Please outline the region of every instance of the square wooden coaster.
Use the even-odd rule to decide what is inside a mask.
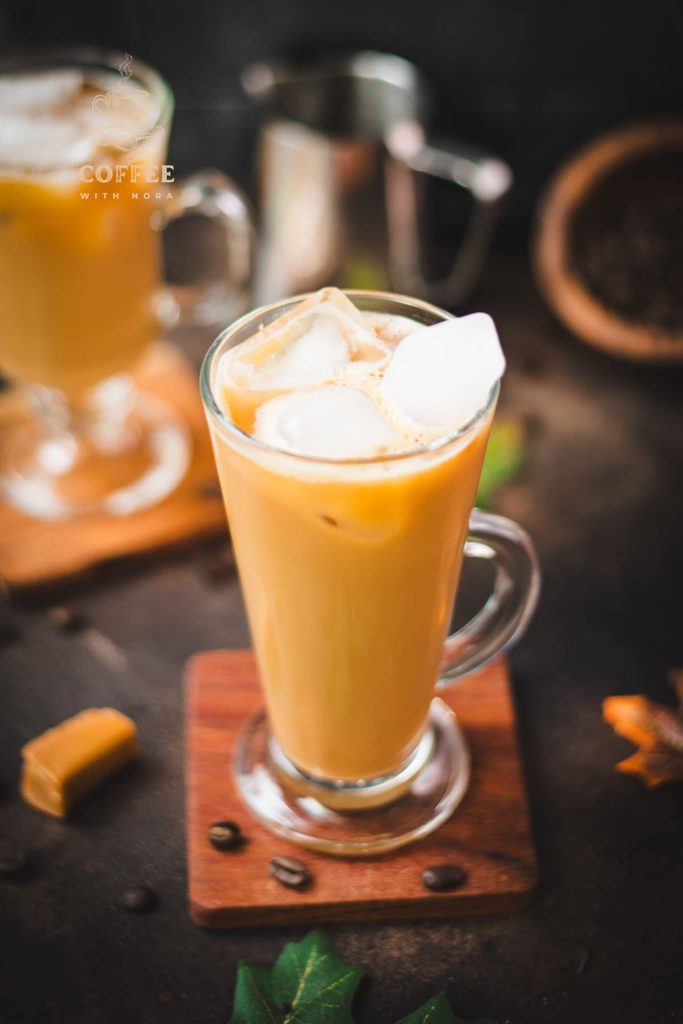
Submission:
[[[197,373],[180,351],[170,344],[156,346],[136,375],[137,382],[148,391],[159,395],[175,408],[189,427],[193,447],[191,463],[185,478],[168,498],[153,507],[126,517],[93,515],[66,522],[48,522],[24,516],[0,499],[0,576],[11,590],[35,587],[80,574],[104,562],[178,544],[197,536],[207,536],[226,529],[224,509],[217,486],[213,456],[199,393]],[[25,413],[24,396],[19,392],[12,391],[0,397],[0,431]]]
[[[189,903],[191,918],[202,927],[225,928],[268,924],[467,915],[524,909],[538,878],[516,736],[516,723],[506,662],[502,659],[441,696],[456,711],[470,744],[473,762],[472,784],[461,806],[437,832],[415,844],[375,858],[343,860],[301,849],[271,834],[252,818],[232,782],[231,765],[236,738],[247,716],[262,705],[255,660],[250,650],[202,652],[191,659],[186,668],[186,764]],[[303,893],[284,888],[268,874],[270,858],[289,854],[304,860],[314,873],[314,885]],[[432,893],[424,888],[419,874],[427,865],[455,861],[467,871],[467,884],[451,893]],[[223,818],[238,822],[250,841],[236,852],[218,852],[207,839],[209,824]]]

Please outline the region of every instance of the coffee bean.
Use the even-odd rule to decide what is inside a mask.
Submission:
[[[271,875],[281,884],[287,887],[301,891],[307,888],[313,882],[313,877],[307,866],[301,861],[296,858],[284,856],[274,857],[270,862],[269,867]]]
[[[232,821],[226,820],[221,820],[211,824],[208,831],[208,835],[209,841],[214,848],[221,851],[236,849],[244,843],[245,839],[238,825]]]
[[[138,885],[130,888],[123,893],[121,902],[123,907],[128,910],[135,913],[145,913],[151,911],[157,906],[158,898],[154,889],[144,885]]]
[[[14,879],[20,877],[25,871],[27,867],[27,855],[3,839],[0,843],[0,878],[5,879]]]
[[[426,888],[436,892],[450,891],[463,885],[467,880],[467,873],[458,864],[443,864],[426,867],[422,872],[421,877]]]
[[[65,605],[52,607],[48,613],[48,622],[57,630],[64,633],[75,633],[87,627],[88,621],[86,616],[82,611],[72,606]]]

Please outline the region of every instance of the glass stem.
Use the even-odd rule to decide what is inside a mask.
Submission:
[[[37,385],[32,391],[32,403],[47,441],[73,450],[84,446],[111,453],[123,451],[136,442],[135,432],[127,420],[134,403],[134,383],[128,375],[117,375],[106,380],[94,388],[77,396],[69,396],[57,390]]]

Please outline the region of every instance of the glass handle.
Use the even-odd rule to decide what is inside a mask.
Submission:
[[[153,227],[162,232],[170,224],[188,215],[199,215],[216,222],[221,227],[226,270],[220,277],[200,284],[182,285],[168,285],[159,307],[159,317],[167,327],[180,323],[207,326],[228,322],[244,311],[250,305],[254,251],[254,226],[248,202],[238,187],[226,176],[218,170],[206,169],[193,174],[181,180],[173,189],[173,195],[156,214]]]
[[[451,142],[438,146],[428,143],[422,126],[415,120],[396,122],[386,134],[385,141],[388,157],[385,168],[390,266],[394,287],[408,294],[415,294],[449,308],[458,304],[472,289],[481,271],[494,225],[498,217],[503,199],[512,185],[512,172],[507,164],[488,151],[471,143]],[[473,208],[467,229],[448,273],[441,279],[429,280],[424,276],[421,234],[421,188],[425,175],[451,182],[470,193],[473,199]]]
[[[495,567],[495,579],[492,592],[481,610],[464,626],[446,639],[440,670],[439,688],[443,688],[481,668],[519,639],[526,629],[537,604],[540,588],[540,568],[534,547],[528,534],[512,520],[474,509],[470,519],[470,535],[465,547],[465,557],[488,559]]]

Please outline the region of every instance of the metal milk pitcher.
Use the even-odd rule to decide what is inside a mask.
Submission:
[[[334,283],[343,287],[389,288],[451,307],[468,295],[480,273],[501,201],[511,185],[512,175],[506,163],[477,145],[452,141],[438,146],[428,140],[426,126],[431,106],[430,90],[418,68],[400,57],[372,52],[360,52],[301,65],[276,60],[248,65],[241,76],[245,92],[264,109],[259,158],[261,206],[261,247],[255,283],[255,300],[264,302]],[[429,176],[447,181],[471,194],[473,209],[449,270],[442,277],[432,278],[424,271],[429,243],[421,229],[421,203]]]

